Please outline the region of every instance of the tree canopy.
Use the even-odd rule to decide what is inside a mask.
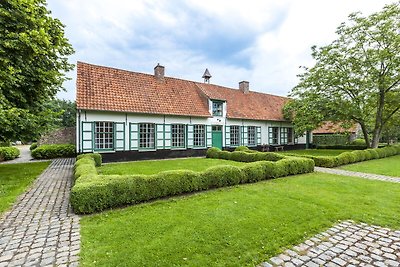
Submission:
[[[284,108],[285,115],[293,120],[297,132],[303,132],[315,129],[324,121],[343,122],[355,122],[360,124],[367,144],[377,148],[379,139],[386,124],[390,122],[400,110],[400,2],[385,6],[383,10],[365,17],[360,13],[353,13],[349,15],[348,22],[342,23],[337,29],[338,38],[328,45],[321,47],[312,47],[312,56],[316,62],[314,66],[310,68],[303,67],[304,72],[299,75],[300,81],[298,85],[292,89],[290,96],[294,98]],[[371,141],[368,134],[372,134],[372,141]]]
[[[47,101],[53,99],[57,92],[61,90],[63,82],[67,79],[65,73],[73,69],[73,65],[68,63],[68,56],[74,52],[72,46],[64,35],[64,25],[57,19],[51,17],[51,12],[47,9],[45,0],[5,0],[0,2],[0,126],[0,140],[6,141],[12,139],[27,139],[34,138],[43,128],[49,118],[48,110],[42,105]]]

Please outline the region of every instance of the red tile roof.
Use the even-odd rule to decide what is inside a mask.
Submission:
[[[78,109],[155,114],[180,115],[204,117],[210,117],[207,98],[227,101],[227,118],[283,121],[282,108],[288,98],[255,92],[244,93],[236,89],[167,77],[160,81],[153,75],[146,74],[78,62],[77,67],[77,97],[76,101]]]
[[[339,125],[341,124],[330,122],[332,121],[327,121],[324,123],[318,128],[312,131],[313,134],[328,134],[347,133],[356,133],[357,127],[357,126],[355,123],[351,128],[347,129],[344,129],[344,128]]]

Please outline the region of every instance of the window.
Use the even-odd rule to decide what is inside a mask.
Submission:
[[[213,101],[212,104],[212,110],[213,116],[223,116],[223,102],[217,101]]]
[[[282,129],[281,127],[281,136],[280,134],[281,142],[279,143],[283,144],[287,144],[288,142],[288,128],[283,127]]]
[[[155,148],[155,125],[151,123],[142,123],[140,124],[139,125],[139,148],[148,149]]]
[[[279,128],[277,127],[269,127],[269,144],[278,144]]]
[[[292,144],[294,143],[293,136],[293,128],[287,128],[288,132],[287,136],[288,142],[288,144]]]
[[[194,125],[194,146],[197,147],[205,147],[205,125]]]
[[[230,126],[230,142],[231,146],[239,146],[240,144],[240,135],[239,126]]]
[[[114,148],[113,135],[114,135],[113,130],[113,122],[96,122],[95,125],[95,149],[100,150],[109,150]]]
[[[254,126],[248,126],[248,145],[251,146],[255,146],[256,144],[256,127]]]
[[[172,147],[177,148],[184,148],[185,146],[185,125],[181,124],[173,124],[171,125],[172,135]]]

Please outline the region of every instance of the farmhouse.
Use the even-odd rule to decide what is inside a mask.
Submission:
[[[123,159],[156,158],[204,155],[204,151],[211,146],[228,149],[243,145],[256,149],[280,147],[291,148],[305,145],[306,137],[295,138],[292,124],[283,118],[282,108],[288,98],[251,91],[247,81],[241,81],[236,89],[210,84],[209,80],[211,76],[207,69],[203,76],[204,82],[189,81],[165,76],[165,67],[158,65],[154,68],[154,74],[146,74],[78,62],[77,67],[77,149],[79,153],[90,152],[101,152],[106,160],[110,161]]]

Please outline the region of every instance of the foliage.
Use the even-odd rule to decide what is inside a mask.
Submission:
[[[242,151],[233,151],[235,152],[221,151],[220,149],[212,147],[207,150],[206,155],[209,158],[228,159],[233,161],[244,162],[251,162],[264,160],[269,161],[276,161],[280,160],[284,158],[284,156],[277,153],[271,152],[261,152],[248,150],[252,153],[250,153]]]
[[[396,145],[394,146],[389,146],[381,148],[361,150],[356,150],[349,152],[344,152],[336,156],[318,156],[310,155],[302,154],[304,155],[296,154],[299,156],[309,158],[314,160],[316,166],[330,168],[348,164],[368,160],[388,157],[400,154],[400,145]]]
[[[173,170],[161,172],[151,175],[136,174],[132,175],[98,175],[95,166],[95,162],[90,155],[86,155],[79,158],[75,165],[75,184],[71,191],[71,204],[76,213],[92,213],[115,207],[142,202],[158,198],[165,197],[214,188],[236,185],[240,183],[254,182],[267,179],[301,173],[312,172],[314,168],[313,160],[298,158],[285,159],[277,162],[270,162],[264,161],[246,164],[242,167],[223,165],[211,167],[201,172],[196,172],[189,170]]]
[[[68,63],[67,57],[73,53],[73,49],[64,35],[64,26],[58,19],[52,18],[50,13],[47,9],[45,0],[34,0],[30,1],[16,0],[8,0],[0,2],[0,96],[0,140],[4,141],[13,139],[24,140],[34,139],[52,118],[48,119],[49,111],[44,108],[43,104],[52,99],[60,89],[66,79],[65,72],[73,69],[73,65]]]
[[[345,134],[335,134],[323,135],[319,135],[313,134],[313,144],[317,145],[343,145],[347,144],[349,140],[349,136]]]
[[[281,155],[290,156],[306,155],[319,156],[336,156],[344,152],[346,152],[350,150],[340,149],[304,149],[302,150],[292,150],[280,152]]]
[[[350,144],[352,145],[361,146],[366,146],[366,143],[364,139],[357,139],[353,140]]]
[[[399,184],[319,173],[311,173],[293,177],[289,179],[279,179],[210,191],[165,199],[82,217],[80,221],[82,240],[80,256],[82,266],[171,266],[256,266],[285,250],[296,245],[329,228],[339,220],[348,219],[400,230],[400,222],[398,218],[400,203],[400,188]]]
[[[237,147],[236,147],[234,151],[241,151],[246,152],[251,150],[246,146],[239,146]]]
[[[52,124],[53,125],[49,125],[49,128],[52,129],[56,128],[75,127],[76,125],[76,105],[75,101],[72,101],[60,99],[53,99],[53,100],[46,103],[45,105],[46,109],[47,109],[51,111],[55,114],[56,114]]]
[[[0,147],[0,161],[9,160],[10,160],[17,158],[20,154],[20,152],[18,148],[14,147]]]
[[[88,157],[93,158],[94,162],[95,160],[95,165],[96,167],[100,167],[102,164],[102,155],[98,153],[89,153],[85,154],[82,154],[77,156],[76,160],[80,160],[80,159]]]
[[[312,47],[312,55],[317,63],[311,68],[305,68],[305,72],[299,75],[300,83],[292,90],[291,95],[295,99],[287,104],[284,109],[286,117],[291,118],[295,125],[296,132],[300,133],[317,128],[323,121],[342,122],[355,122],[360,123],[366,144],[370,144],[376,149],[383,129],[393,116],[399,113],[400,107],[400,72],[398,67],[400,63],[400,36],[398,32],[400,25],[400,11],[399,2],[385,6],[381,12],[375,13],[365,18],[359,13],[354,13],[349,16],[349,22],[341,24],[337,29],[338,39],[326,46],[318,48]],[[372,142],[370,142],[368,134],[372,129]]]
[[[34,180],[49,164],[49,162],[36,162],[32,163],[26,163],[8,164],[4,164],[0,165],[0,183],[1,187],[0,194],[0,213],[3,212],[13,205],[18,196],[25,191]]]
[[[30,152],[31,151],[37,148],[38,146],[37,142],[33,142],[30,147],[29,150],[30,148]]]
[[[33,158],[38,159],[49,159],[67,157],[75,157],[76,153],[76,149],[75,145],[67,144],[55,144],[53,145],[42,145],[31,151],[31,154]]]
[[[330,149],[347,150],[363,150],[367,148],[367,147],[364,141],[364,144],[358,145],[351,144],[347,145],[319,145],[318,144],[317,149],[324,149],[322,150]]]

